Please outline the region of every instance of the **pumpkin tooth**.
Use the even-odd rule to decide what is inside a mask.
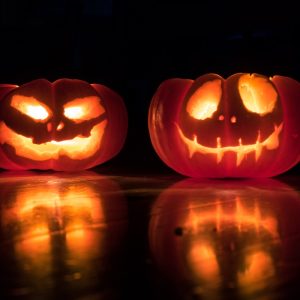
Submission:
[[[261,141],[261,137],[260,130],[258,130],[257,142],[260,142]]]
[[[192,158],[192,157],[196,151],[197,147],[196,147],[198,144],[197,140],[197,136],[195,135],[193,135],[193,141],[194,147],[188,147],[189,157]]]
[[[255,159],[257,162],[260,157],[262,152],[263,145],[261,143],[261,135],[259,130],[258,133],[255,149]]]
[[[262,147],[261,143],[257,142],[255,152],[255,159],[257,162],[260,157],[262,152],[263,146]]]
[[[237,166],[239,166],[243,160],[245,155],[242,151],[241,151],[237,153]]]
[[[239,148],[237,152],[237,163],[236,161],[237,166],[239,166],[243,160],[245,155],[243,143],[242,145],[242,140],[243,139],[239,138]]]
[[[217,140],[217,148],[219,149],[217,153],[217,163],[220,163],[223,157],[224,153],[221,148],[222,148],[221,139],[220,137],[217,137],[216,142]]]
[[[283,127],[283,123],[281,123],[278,127],[275,123],[274,126],[274,131],[268,138],[264,143],[264,144],[268,150],[270,150],[278,148],[279,144],[279,135]]]

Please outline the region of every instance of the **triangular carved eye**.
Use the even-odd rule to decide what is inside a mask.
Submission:
[[[198,120],[203,120],[212,117],[215,111],[217,111],[218,106],[221,99],[222,93],[221,80],[217,79],[206,82],[198,88],[190,98],[187,104],[186,109],[190,116]]]
[[[100,100],[99,97],[95,96],[88,96],[90,97],[78,98],[77,98],[71,101],[64,105],[64,114],[67,118],[72,120],[76,123],[80,123],[97,117],[103,114],[105,111],[104,107],[100,104]]]
[[[258,114],[262,116],[268,113],[272,112],[275,106],[278,96],[277,92],[271,82],[265,77],[258,76],[254,74],[250,75],[251,74],[245,74],[240,77],[238,83],[238,87],[239,93],[243,103],[247,110]]]
[[[11,101],[11,106],[23,114],[24,114],[35,120],[39,121],[44,122],[49,119],[50,115],[51,117],[51,112],[49,108],[44,104],[39,101],[33,97],[29,97],[21,95],[13,95]]]

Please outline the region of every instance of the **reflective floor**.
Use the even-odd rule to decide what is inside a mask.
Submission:
[[[300,297],[300,193],[297,189],[300,178],[250,180],[195,180],[169,176],[157,177],[138,176],[126,177],[105,176],[91,172],[71,174],[57,173],[19,173],[1,172],[0,177],[0,299],[178,299],[295,299],[297,293]]]

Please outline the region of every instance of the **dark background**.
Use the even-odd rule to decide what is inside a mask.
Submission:
[[[112,172],[116,169],[126,171],[133,169],[143,172],[170,172],[158,158],[151,146],[147,126],[147,111],[153,94],[160,83],[166,79],[176,77],[193,79],[208,72],[214,72],[226,77],[237,72],[255,72],[269,76],[277,74],[291,77],[300,81],[299,12],[295,2],[281,1],[280,5],[273,1],[212,1],[170,0],[166,1],[130,0],[69,0],[35,1],[0,0],[0,30],[1,36],[0,57],[0,82],[20,84],[39,78],[46,78],[52,81],[62,77],[82,79],[89,82],[105,84],[116,91],[123,97],[129,113],[129,129],[127,141],[123,150],[117,157],[100,167],[103,172]],[[299,172],[296,166],[291,172]]]
[[[179,0],[158,1],[140,0],[42,0],[0,0],[0,83],[22,84],[38,78],[45,78],[51,81],[64,77],[81,79],[93,83],[104,84],[118,92],[123,98],[127,107],[129,116],[129,128],[126,144],[118,156],[97,168],[101,173],[114,175],[136,173],[147,175],[152,174],[176,174],[162,163],[151,146],[147,125],[147,112],[153,94],[162,81],[174,77],[194,79],[202,74],[213,72],[226,77],[237,72],[255,72],[269,76],[277,74],[292,77],[300,82],[299,11],[296,1],[281,1],[279,5],[274,1]],[[112,260],[118,268],[117,273],[113,267],[105,276],[104,284],[96,287],[100,289],[113,279],[112,286],[119,282],[131,299],[167,299],[167,297],[155,297],[160,293],[164,283],[159,276],[151,276],[147,248],[147,230],[150,208],[156,195],[144,192],[160,185],[161,190],[171,183],[141,180],[136,182],[121,182],[122,189],[133,192],[126,195],[129,215],[128,253],[125,245],[120,249],[121,257],[115,255]],[[1,264],[3,270],[1,275],[15,286],[14,267],[10,265],[9,254],[0,256],[6,262]],[[296,228],[291,235],[298,242],[299,233],[295,216],[290,223]],[[58,266],[63,265],[62,253],[52,252]],[[298,275],[289,293],[285,293],[292,299],[292,292],[299,289]],[[60,251],[61,235],[56,235],[56,251]],[[300,175],[300,165],[287,173]],[[299,265],[298,259],[295,265],[292,257],[291,264],[296,270]],[[54,293],[64,292],[64,283]],[[152,290],[153,278],[159,288]],[[119,268],[122,258],[126,267]],[[298,179],[291,183],[295,186],[299,186]],[[144,189],[136,193],[138,184]],[[6,251],[10,247],[0,247]],[[67,298],[67,293],[60,296]],[[71,291],[76,293],[77,289]]]

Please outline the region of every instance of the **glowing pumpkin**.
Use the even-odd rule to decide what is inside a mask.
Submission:
[[[127,113],[122,100],[117,94],[103,85],[95,84],[89,84],[81,80],[61,79],[51,83],[44,79],[39,79],[20,86],[0,85],[0,167],[7,169],[32,169],[75,170],[87,169],[107,161],[118,153],[122,147],[125,139],[127,128]]]
[[[298,216],[300,209],[299,201],[300,197],[297,191],[281,182],[269,179],[253,180],[247,180],[238,182],[228,181],[202,181],[194,179],[189,179],[177,183],[163,191],[156,200],[151,211],[151,219],[149,225],[149,242],[154,261],[159,271],[164,276],[163,281],[170,280],[177,296],[182,292],[185,298],[193,298],[197,295],[204,299],[221,299],[224,291],[230,289],[235,296],[255,298],[273,287],[278,288],[278,283],[299,277],[299,271],[292,266],[299,258],[300,239],[291,239],[299,230],[299,220]],[[190,297],[189,291],[194,297]]]
[[[297,114],[299,110],[300,84],[291,78],[277,76],[270,78],[256,74],[246,74],[240,73],[231,76],[226,80],[215,74],[204,75],[195,80],[175,79],[168,80],[161,84],[153,98],[150,108],[148,124],[152,143],[160,158],[170,167],[182,174],[193,177],[265,177],[274,176],[287,170],[299,162],[300,154],[300,122]]]

